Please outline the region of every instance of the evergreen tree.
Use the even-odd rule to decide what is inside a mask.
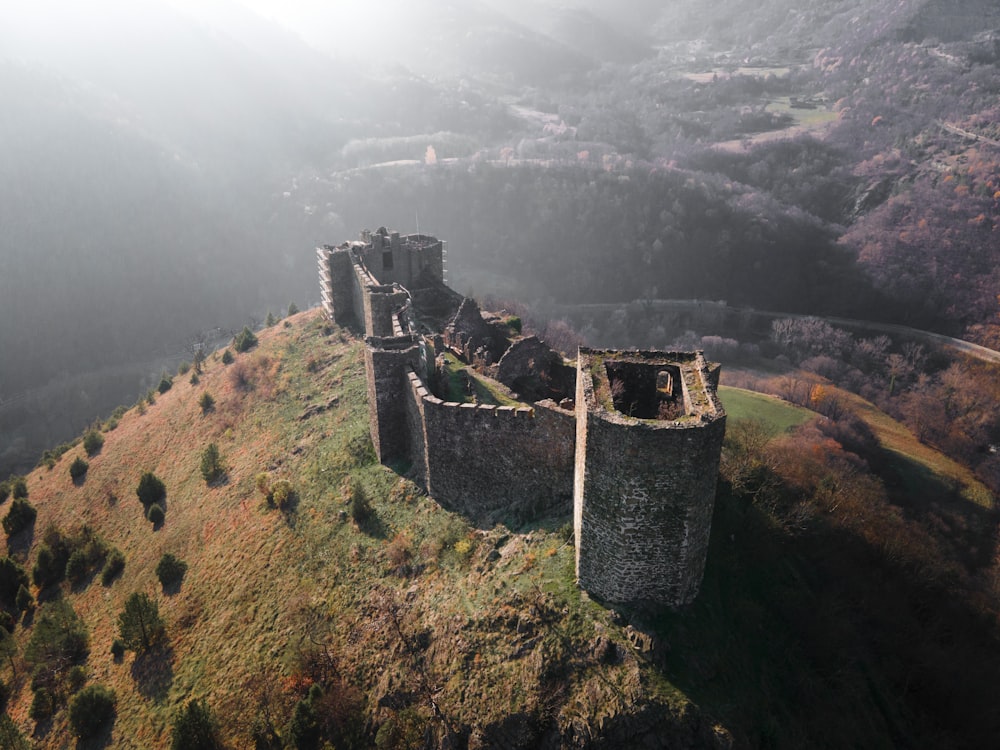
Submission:
[[[165,626],[159,614],[157,603],[145,593],[138,592],[132,594],[126,601],[124,609],[119,615],[119,636],[125,647],[137,653],[148,650],[158,642],[165,634]]]
[[[173,723],[171,750],[219,750],[223,746],[218,738],[218,723],[213,713],[205,701],[191,700],[176,716]]]
[[[202,454],[201,461],[201,473],[205,481],[210,484],[221,478],[224,474],[225,470],[217,444],[211,442],[205,449]]]

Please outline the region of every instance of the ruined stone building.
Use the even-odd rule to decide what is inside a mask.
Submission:
[[[401,235],[381,229],[363,233],[360,240],[317,249],[323,305],[331,321],[363,331],[372,442],[381,461],[408,473],[438,501],[484,524],[503,519],[521,522],[540,517],[573,513],[578,585],[610,603],[684,605],[696,596],[704,571],[726,415],[717,396],[719,366],[706,362],[701,352],[660,352],[581,349],[573,364],[532,336],[521,336],[518,321],[481,311],[473,300],[461,297],[443,283],[444,243],[426,235]]]

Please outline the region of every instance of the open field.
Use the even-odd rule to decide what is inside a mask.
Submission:
[[[719,393],[729,420],[758,419],[765,423],[776,435],[785,432],[818,417],[816,413],[789,403],[777,397],[729,386],[720,386]]]

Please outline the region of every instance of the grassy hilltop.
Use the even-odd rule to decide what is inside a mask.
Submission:
[[[324,693],[314,703],[326,736],[338,747],[365,746],[404,747],[452,732],[468,738],[469,746],[532,746],[544,731],[591,732],[625,740],[676,722],[681,736],[711,736],[711,729],[685,714],[686,699],[648,666],[612,613],[580,596],[573,583],[573,547],[562,518],[514,534],[506,529],[480,530],[439,506],[405,478],[376,463],[369,439],[361,344],[313,313],[302,313],[260,334],[260,344],[227,366],[213,354],[195,386],[183,375],[151,404],[126,412],[90,461],[83,481],[74,483],[68,468],[85,450],[78,444],[49,469],[39,468],[28,477],[29,501],[39,513],[32,529],[10,539],[10,552],[30,573],[49,525],[69,536],[83,528],[125,554],[125,570],[108,586],[95,573],[73,587],[67,581],[34,593],[41,603],[33,622],[59,597],[69,602],[88,630],[87,683],[108,686],[117,695],[117,719],[105,739],[111,747],[168,747],[175,713],[193,699],[204,699],[219,720],[221,736],[233,747],[251,746],[252,729],[270,722],[286,741],[296,706],[318,684]],[[167,638],[147,653],[115,659],[111,651],[124,601],[135,591],[157,600]],[[69,730],[63,683],[53,718],[36,724],[30,717],[30,667],[18,656],[16,678],[8,667],[2,678],[14,689],[7,712],[42,747],[66,747]],[[165,520],[158,529],[145,518],[136,490],[142,472],[151,471],[166,484]],[[271,507],[256,485],[260,473],[290,481],[294,494],[285,508]],[[182,580],[164,590],[154,572],[163,553],[171,553],[188,565]],[[226,471],[224,480],[209,485],[200,472],[202,453],[211,442],[217,445]],[[31,616],[14,630],[21,650],[34,630]],[[215,403],[205,412],[199,402],[207,392]]]
[[[170,388],[105,426],[101,447],[79,445],[27,476],[28,503],[38,511],[32,526],[8,538],[8,553],[29,575],[54,549],[81,550],[72,579],[27,586],[37,603],[22,615],[13,601],[5,603],[17,619],[0,670],[10,696],[5,712],[34,747],[73,747],[68,706],[82,686],[102,685],[116,694],[116,718],[80,747],[170,748],[177,714],[195,699],[213,715],[224,747],[464,747],[473,748],[915,746],[932,737],[939,747],[966,746],[996,731],[988,689],[1000,655],[994,594],[989,593],[995,520],[988,509],[963,501],[963,475],[937,476],[928,451],[908,459],[905,431],[871,406],[872,433],[736,389],[723,389],[732,412],[703,593],[686,613],[617,612],[592,601],[575,587],[570,518],[550,518],[528,527],[479,529],[435,503],[405,477],[406,468],[378,465],[369,440],[362,343],[313,312],[298,314],[259,333],[259,343],[226,365],[221,352],[210,355],[197,383],[178,375]],[[166,635],[147,650],[111,653],[124,603],[137,591],[156,601]],[[60,660],[38,645],[53,619],[74,630],[66,603],[76,612],[87,646]],[[163,523],[150,523],[135,490],[147,470],[164,482]],[[167,552],[187,566],[179,580],[162,586],[156,569]],[[208,445],[217,445],[225,475],[209,483],[201,473]],[[37,716],[37,687],[52,697],[51,717]],[[126,562],[117,577],[101,571],[116,549]],[[918,476],[921,504],[899,505]],[[85,474],[70,477],[76,458],[89,462]]]

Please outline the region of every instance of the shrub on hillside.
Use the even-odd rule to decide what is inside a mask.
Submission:
[[[295,499],[295,491],[290,481],[285,479],[274,480],[267,472],[260,472],[255,479],[255,484],[257,489],[265,499],[269,507],[276,507],[283,510],[287,509]]]
[[[294,499],[294,490],[289,480],[283,479],[275,480],[271,485],[268,500],[271,505],[283,510],[287,509],[291,504]]]
[[[73,586],[79,585],[86,577],[89,571],[89,566],[86,554],[83,550],[78,549],[71,554],[66,564],[65,571],[65,576]]]
[[[201,396],[198,402],[203,414],[206,414],[214,409],[215,404],[215,400],[211,394],[206,391]]]
[[[81,690],[71,701],[69,707],[69,721],[71,730],[76,737],[85,739],[97,736],[109,721],[114,718],[116,710],[116,697],[113,691],[101,685],[91,685]]]
[[[34,566],[32,570],[32,580],[39,589],[43,589],[62,580],[65,570],[66,562],[60,563],[52,549],[47,545],[43,544],[39,548]]]
[[[30,527],[34,522],[38,512],[24,498],[18,498],[13,501],[10,509],[7,514],[3,519],[2,523],[4,530],[8,537],[13,536]]]
[[[31,750],[31,746],[25,738],[17,726],[7,714],[0,714],[0,746],[6,750]]]
[[[159,504],[155,503],[149,507],[146,515],[148,520],[156,527],[160,526],[165,521],[165,512]]]
[[[123,611],[119,614],[118,623],[120,639],[126,648],[138,653],[150,649],[165,636],[165,626],[159,614],[157,603],[146,594],[140,592],[133,594],[126,600]]]
[[[287,309],[287,315],[290,316],[297,314],[299,311],[299,309],[295,303],[296,302],[290,302]]]
[[[319,695],[314,695],[314,691],[320,691],[319,685],[314,685],[308,696],[297,703],[287,731],[294,748],[317,748],[321,734],[321,729],[314,704]]]
[[[265,322],[265,326],[269,328],[274,326],[276,324],[277,320],[271,311],[268,311]]]
[[[233,338],[233,346],[237,353],[242,353],[247,351],[257,345],[258,341],[256,336],[246,325],[243,330]]]
[[[24,651],[24,661],[33,668],[33,687],[41,686],[53,689],[61,688],[62,679],[73,665],[81,663],[87,657],[89,636],[86,627],[66,599],[54,599],[43,604],[36,617],[32,632]]]
[[[108,545],[90,527],[86,525],[69,536],[61,532],[58,527],[51,525],[44,532],[32,572],[32,579],[41,590],[59,582],[66,576],[75,585],[81,583],[89,573],[103,566],[108,553]]]
[[[267,500],[270,493],[271,476],[266,472],[259,472],[255,478],[255,487]]]
[[[229,349],[225,349],[223,353],[221,358],[222,364],[227,365],[231,364],[234,360],[234,357],[232,353]]]
[[[187,564],[175,556],[171,553],[165,553],[159,561],[155,570],[156,575],[162,586],[166,588],[182,579],[186,572],[187,568]]]
[[[52,469],[60,458],[73,447],[75,443],[63,443],[55,448],[44,451],[38,464],[47,468]]]
[[[164,373],[161,377],[157,390],[161,395],[164,394],[172,388],[172,378],[168,375]]]
[[[219,750],[223,747],[219,737],[219,730],[218,723],[212,711],[204,701],[191,700],[175,716],[173,723],[171,743],[171,750]]]
[[[166,488],[163,482],[150,471],[146,471],[142,475],[136,489],[136,493],[142,504],[147,508],[155,503],[160,503],[166,496]]]
[[[16,663],[15,659],[19,654],[19,650],[18,643],[13,634],[3,629],[0,629],[0,656],[6,659],[10,665],[12,677],[16,680],[17,676]],[[5,710],[9,695],[6,684],[0,682],[0,714]]]
[[[79,456],[74,459],[69,468],[70,475],[73,481],[77,481],[85,476],[89,468],[88,462]]]
[[[35,601],[26,584],[24,584],[19,587],[15,600],[15,604],[18,611],[23,612],[27,611],[34,607]]]
[[[14,603],[20,588],[27,586],[29,582],[27,573],[19,563],[8,556],[0,557],[0,602],[7,604]]]
[[[200,469],[203,477],[206,483],[210,484],[220,479],[225,473],[225,469],[217,444],[211,442],[202,453]]]
[[[105,562],[101,575],[101,581],[104,586],[109,586],[121,573],[125,567],[125,558],[122,552],[117,549],[112,549],[106,558]]]
[[[93,456],[100,451],[104,443],[104,439],[100,432],[96,430],[90,430],[84,435],[83,442],[83,446],[88,456]]]
[[[83,665],[74,665],[68,672],[66,680],[66,685],[67,691],[71,694],[77,693],[83,688],[87,681],[88,677],[88,673],[87,668]]]
[[[28,490],[26,478],[19,476],[11,476],[8,482],[10,493],[14,499],[26,499],[28,496]]]
[[[51,717],[54,712],[55,704],[53,696],[50,690],[44,687],[39,687],[34,690],[32,702],[29,709],[29,717],[36,722],[41,722]]]

